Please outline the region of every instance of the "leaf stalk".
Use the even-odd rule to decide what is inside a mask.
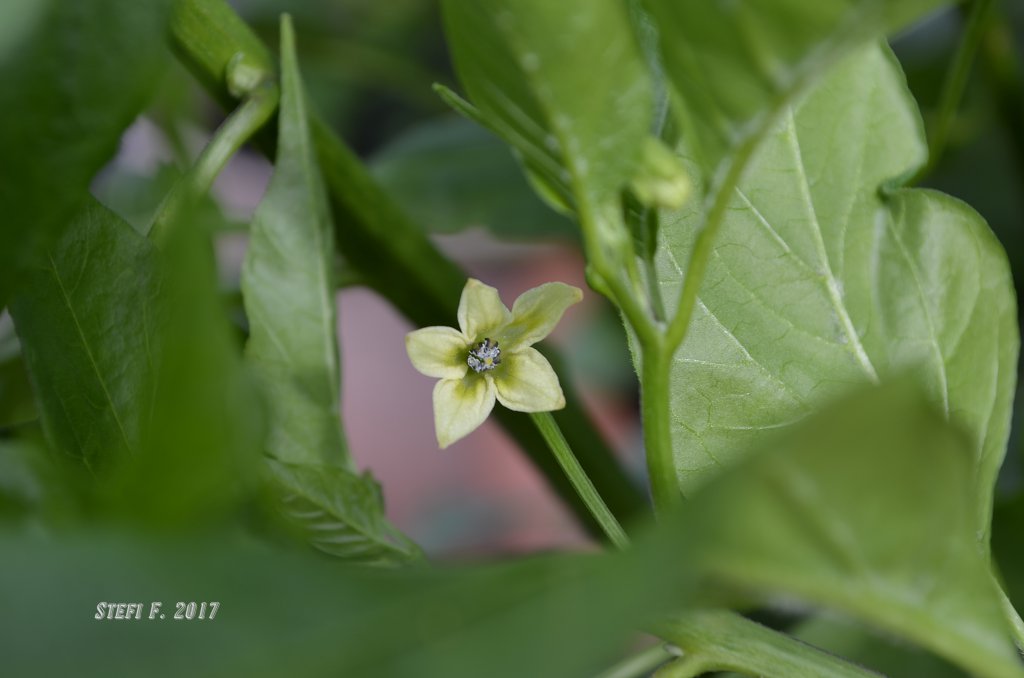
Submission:
[[[196,202],[211,189],[214,182],[232,156],[267,123],[277,108],[280,96],[277,84],[267,81],[255,87],[219,127],[190,170],[182,177],[160,205],[149,230],[149,238],[159,246],[165,243],[173,226],[184,212],[194,206]]]
[[[629,540],[625,532],[605,503],[573,453],[561,431],[550,412],[531,413],[531,418],[546,442],[577,493],[614,546],[619,549],[626,549],[629,545]]]

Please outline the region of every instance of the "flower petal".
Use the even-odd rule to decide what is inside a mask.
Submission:
[[[460,379],[466,374],[468,367],[466,360],[469,343],[463,334],[457,330],[447,327],[428,327],[408,333],[405,340],[408,355],[415,369],[426,376],[445,379]]]
[[[501,301],[497,290],[475,279],[470,278],[467,282],[461,295],[458,313],[458,319],[459,325],[466,337],[472,342],[478,342],[495,330],[508,322],[511,316],[509,311]]]
[[[433,391],[433,400],[435,419],[435,426],[438,443],[442,449],[472,432],[485,420],[493,408],[495,401],[495,386],[491,379],[474,374],[469,374],[460,379],[444,379],[438,382]]]
[[[559,321],[567,308],[582,299],[582,291],[576,287],[553,281],[524,292],[515,302],[512,311],[512,320],[501,336],[502,348],[512,351],[534,344],[547,336]]]
[[[497,398],[504,406],[512,410],[523,412],[537,412],[561,409],[565,406],[565,400],[556,374],[546,359],[536,349],[526,348],[507,355],[503,354],[500,367],[493,372]]]

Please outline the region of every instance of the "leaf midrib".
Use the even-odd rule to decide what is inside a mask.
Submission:
[[[847,338],[855,358],[872,383],[879,383],[878,375],[853,325],[852,321],[843,301],[830,261],[825,245],[821,226],[811,193],[811,189],[804,162],[792,106],[788,111],[786,136],[790,144],[799,174],[801,196],[808,209],[808,215],[811,220],[811,235],[823,270],[818,274],[823,277],[830,302],[839,319]]]
[[[335,349],[333,320],[334,300],[329,290],[333,290],[328,270],[327,225],[323,208],[326,200],[315,182],[321,181],[317,164],[311,152],[310,133],[302,88],[297,86],[292,93],[297,114],[293,121],[296,126],[295,135],[300,142],[294,150],[296,158],[301,167],[301,172],[310,179],[305,183],[306,195],[314,217],[311,227],[315,244],[316,264],[314,272],[317,282],[317,300],[320,307],[319,322],[321,329],[320,335],[330,391],[331,407],[336,413],[340,407],[340,379],[337,353]],[[291,62],[292,78],[296,85],[300,82],[297,65]]]
[[[63,302],[73,322],[81,344],[89,361],[91,367],[107,401],[109,408],[126,449],[131,454],[132,448],[112,397],[108,389],[83,328],[75,311],[56,264],[51,253],[47,256],[54,279],[57,284]]]
[[[412,557],[414,552],[406,549],[400,544],[391,541],[386,538],[383,530],[366,525],[358,520],[352,520],[350,516],[343,516],[315,499],[312,495],[297,483],[288,488],[293,498],[304,500],[314,506],[316,511],[327,517],[335,519],[343,530],[357,535],[364,541],[384,550],[400,554],[404,557]]]

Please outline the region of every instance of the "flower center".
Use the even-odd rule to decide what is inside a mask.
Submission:
[[[467,358],[467,363],[471,369],[478,373],[493,370],[501,361],[500,357],[501,351],[496,340],[492,342],[489,338],[486,338],[474,348],[469,351]]]

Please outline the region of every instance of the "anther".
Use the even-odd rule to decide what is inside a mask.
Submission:
[[[474,348],[469,351],[467,358],[467,363],[471,369],[478,373],[492,370],[499,365],[501,361],[500,357],[501,351],[497,341],[492,342],[490,338],[486,338]]]

